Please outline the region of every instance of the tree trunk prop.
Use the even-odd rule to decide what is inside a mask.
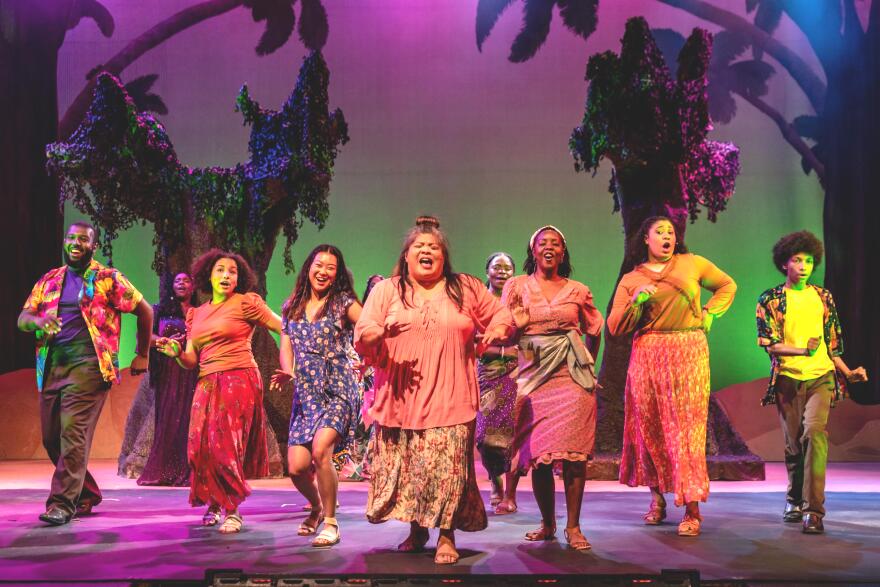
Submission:
[[[673,81],[645,20],[639,17],[628,20],[620,56],[610,51],[591,57],[586,74],[590,84],[583,124],[574,130],[570,143],[576,169],[595,171],[604,156],[614,164],[611,186],[616,210],[622,215],[627,244],[636,235],[643,220],[656,214],[671,217],[681,241],[684,237],[687,221],[695,222],[702,208],[713,222],[733,193],[735,176],[739,173],[738,150],[734,145],[706,140],[709,124],[706,90],[706,75],[711,52],[711,34],[695,28],[678,55],[677,79]],[[607,331],[599,380],[599,413],[597,454],[591,466],[592,478],[617,479],[623,433],[624,393],[632,336],[611,337]],[[711,479],[764,479],[764,463],[748,449],[717,402],[710,398],[707,438],[707,457]],[[635,267],[626,247],[618,279]]]
[[[139,112],[119,80],[106,72],[98,76],[93,100],[85,119],[68,141],[48,145],[48,168],[60,179],[62,200],[69,199],[103,229],[102,247],[112,263],[112,242],[120,232],[139,222],[153,222],[155,251],[153,265],[160,278],[160,295],[171,295],[171,282],[176,271],[188,270],[195,258],[214,247],[241,253],[258,276],[257,292],[266,295],[266,274],[280,233],[285,236],[284,266],[292,272],[291,248],[305,219],[322,228],[329,214],[327,198],[338,147],[348,141],[347,128],[341,109],[331,113],[328,108],[329,72],[319,51],[304,59],[293,93],[278,111],[262,109],[243,86],[235,105],[251,128],[248,162],[229,168],[191,168],[180,164],[163,126],[151,114]],[[266,389],[264,403],[273,434],[270,442],[276,473],[280,473],[287,442],[292,392],[273,393]],[[278,348],[267,331],[258,327],[252,342],[265,387],[278,364]]]

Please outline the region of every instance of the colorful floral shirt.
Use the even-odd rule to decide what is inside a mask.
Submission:
[[[100,370],[105,381],[120,383],[118,356],[122,312],[132,312],[144,297],[117,269],[105,267],[93,259],[83,275],[83,286],[79,295],[81,311],[98,357]],[[57,316],[67,266],[62,266],[46,273],[36,284],[24,305],[25,309],[40,315]],[[38,334],[36,354],[37,388],[42,391],[47,354],[53,337]]]
[[[758,345],[765,348],[784,341],[784,323],[786,311],[786,297],[783,283],[773,288],[767,290],[759,296],[756,311]],[[808,283],[808,287],[814,288],[822,301],[823,311],[824,341],[831,356],[835,357],[843,355],[843,344],[841,328],[835,305],[831,294],[828,290]],[[761,403],[766,405],[775,403],[775,386],[779,369],[779,359],[770,354],[771,372],[768,389]],[[837,375],[832,405],[848,396],[845,381]]]

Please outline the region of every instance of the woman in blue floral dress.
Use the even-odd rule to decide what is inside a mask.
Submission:
[[[272,387],[276,388],[292,379],[294,384],[294,396],[288,444],[288,470],[294,484],[310,504],[310,516],[299,526],[298,535],[305,536],[315,534],[323,522],[323,529],[312,542],[313,547],[327,547],[339,542],[340,534],[335,514],[337,500],[338,476],[331,460],[334,452],[343,448],[353,440],[361,404],[360,381],[352,347],[352,331],[361,311],[342,253],[333,245],[319,245],[309,254],[297,279],[293,292],[282,308],[281,367],[272,378]]]

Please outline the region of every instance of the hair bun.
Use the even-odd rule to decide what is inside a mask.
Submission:
[[[432,216],[425,215],[421,215],[416,218],[415,225],[420,226],[431,227],[436,229],[440,229],[440,222],[436,217]]]

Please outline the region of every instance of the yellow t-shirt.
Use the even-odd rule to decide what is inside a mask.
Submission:
[[[835,369],[824,340],[823,317],[824,311],[822,302],[817,292],[812,287],[807,287],[802,290],[785,289],[786,301],[786,308],[784,326],[784,344],[796,347],[806,347],[810,338],[816,337],[820,338],[820,344],[813,356],[781,356],[779,374],[801,381],[815,379]]]

